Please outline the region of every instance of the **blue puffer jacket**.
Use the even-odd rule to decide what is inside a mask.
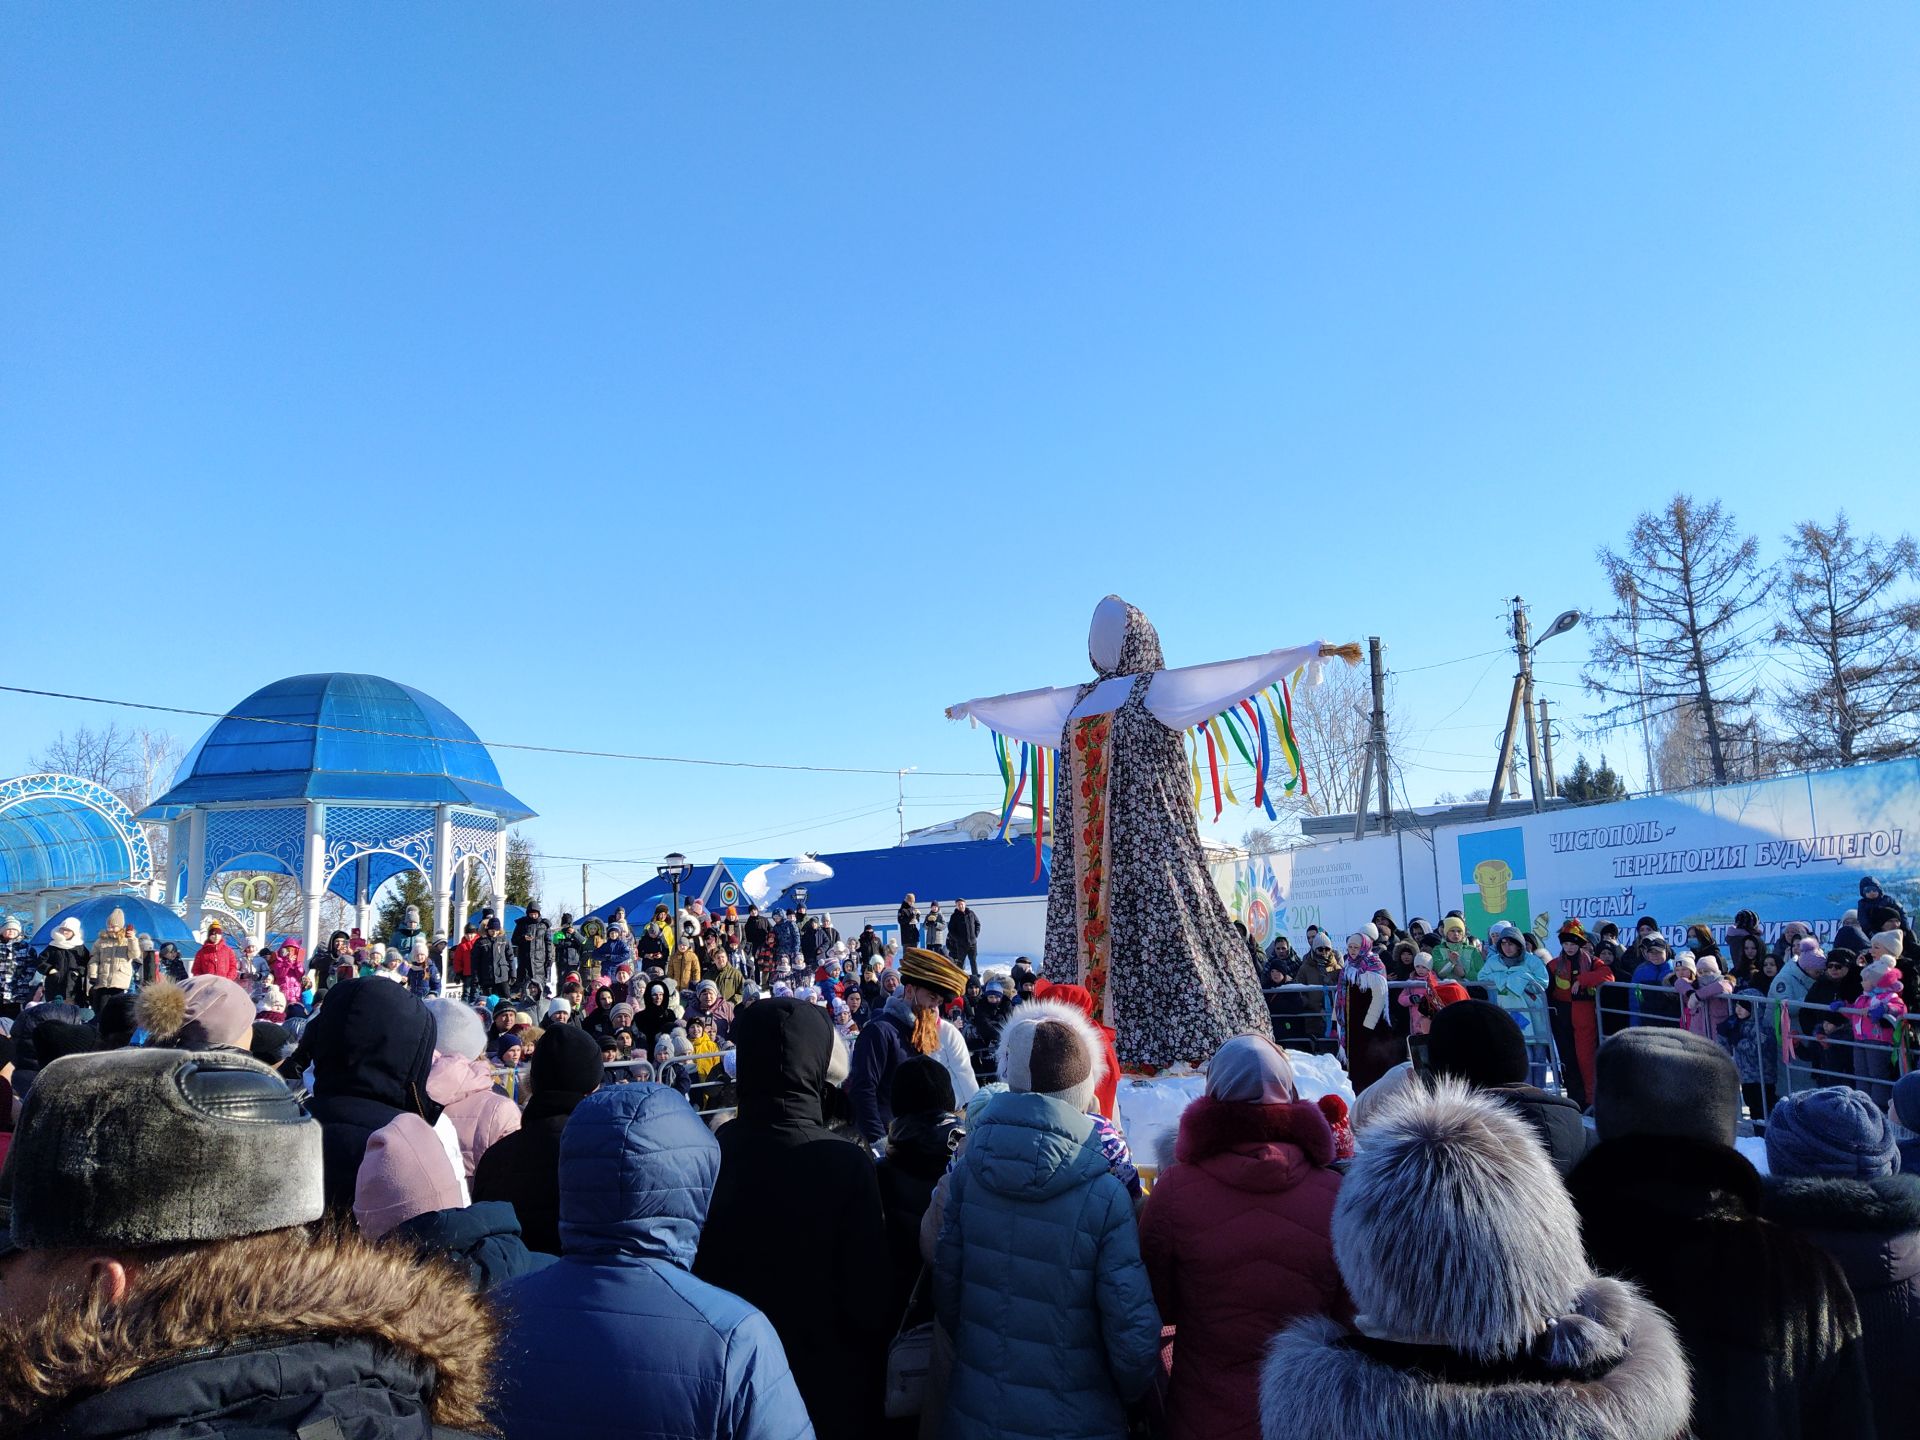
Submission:
[[[1127,1191],[1109,1172],[1087,1117],[1049,1096],[1008,1092],[992,1100],[952,1171],[935,1261],[936,1310],[955,1350],[942,1440],[1116,1440],[1127,1433],[1124,1403],[1145,1393],[1158,1364],[1161,1329]]]
[[[509,1315],[499,1359],[501,1432],[515,1440],[585,1436],[678,1437],[682,1440],[810,1440],[814,1432],[771,1323],[749,1304],[692,1276],[690,1269],[720,1163],[718,1143],[677,1092],[653,1083],[604,1088],[583,1101],[568,1120],[559,1150],[561,1261],[492,1291]]]

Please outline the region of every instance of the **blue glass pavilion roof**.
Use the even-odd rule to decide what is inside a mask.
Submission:
[[[288,677],[254,692],[209,729],[183,762],[170,789],[142,814],[147,819],[173,818],[187,807],[221,802],[273,800],[370,801],[398,804],[456,804],[491,813],[510,823],[535,813],[504,788],[489,753],[466,724],[443,704],[418,690],[378,676],[330,673]]]
[[[34,794],[0,808],[0,893],[19,894],[40,890],[84,887],[127,882],[137,869],[127,839],[103,813],[71,797],[55,794]]]

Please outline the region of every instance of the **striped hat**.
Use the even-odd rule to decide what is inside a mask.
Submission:
[[[965,992],[967,974],[937,952],[919,948],[908,948],[898,967],[903,982],[917,985],[940,994],[950,1000]]]

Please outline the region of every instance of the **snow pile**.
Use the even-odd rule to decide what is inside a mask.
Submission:
[[[1120,1124],[1139,1167],[1156,1167],[1161,1156],[1171,1157],[1182,1111],[1205,1092],[1204,1074],[1185,1066],[1175,1066],[1155,1077],[1122,1077],[1117,1096]],[[1310,1102],[1330,1093],[1339,1094],[1351,1109],[1355,1097],[1346,1073],[1336,1056],[1312,1054],[1290,1049],[1286,1052],[1293,1066],[1299,1097]]]

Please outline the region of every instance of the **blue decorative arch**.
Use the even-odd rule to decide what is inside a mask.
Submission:
[[[143,886],[153,878],[153,858],[147,837],[130,810],[112,791],[79,776],[40,772],[0,782],[0,893],[21,894],[42,890],[108,885]]]

